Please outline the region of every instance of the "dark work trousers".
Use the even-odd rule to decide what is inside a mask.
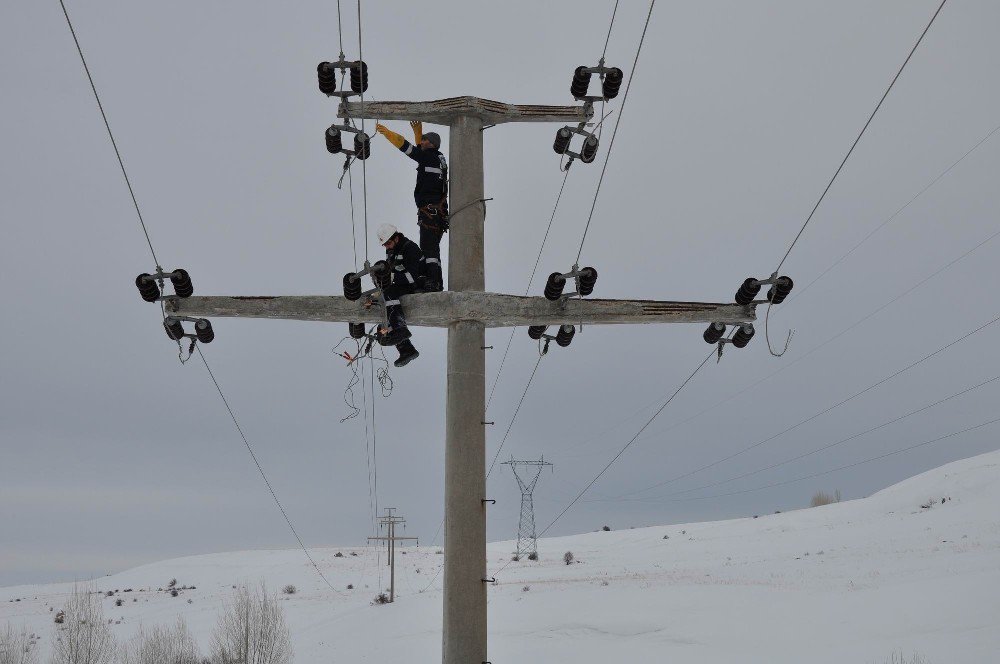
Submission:
[[[385,339],[384,345],[396,345],[401,341],[410,337],[410,335],[399,299],[403,295],[412,294],[414,290],[410,283],[396,283],[387,286],[383,290],[385,301],[387,318],[391,332]]]
[[[443,287],[443,274],[440,249],[443,232],[439,215],[430,215],[418,209],[419,244],[425,259],[425,268],[428,285],[432,283],[439,287]]]

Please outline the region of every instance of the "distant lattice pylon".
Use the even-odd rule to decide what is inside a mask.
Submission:
[[[503,463],[511,466],[513,473],[521,492],[521,506],[515,555],[519,557],[525,555],[537,554],[537,540],[533,508],[533,491],[537,483],[543,468],[552,464],[544,461],[544,456],[538,460],[515,460],[512,455],[510,460]],[[518,473],[518,466],[524,467],[523,476]]]

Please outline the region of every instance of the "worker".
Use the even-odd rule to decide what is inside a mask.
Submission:
[[[439,134],[432,132],[423,133],[421,121],[410,121],[414,134],[413,144],[381,124],[376,124],[376,131],[384,136],[402,152],[418,163],[414,193],[419,231],[420,248],[424,253],[427,280],[425,286],[427,291],[439,291],[443,289],[443,275],[440,251],[440,245],[443,234],[448,230],[447,190],[448,176],[446,159],[440,151],[441,139]]]
[[[406,294],[411,294],[421,289],[424,258],[418,245],[407,238],[392,224],[381,224],[377,231],[379,241],[386,249],[386,262],[391,275],[390,282],[383,290],[388,326],[382,326],[379,331],[379,344],[384,345],[394,345],[399,352],[399,357],[393,364],[397,367],[402,367],[418,357],[419,353],[410,341],[411,334],[407,327],[399,297]]]

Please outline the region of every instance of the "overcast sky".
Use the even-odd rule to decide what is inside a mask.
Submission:
[[[154,265],[58,3],[6,2],[0,9],[3,139],[0,179],[3,233],[0,245],[0,585],[85,578],[168,557],[229,550],[296,546],[200,362],[180,365],[155,307],[140,300],[132,279]],[[1000,374],[1000,324],[991,326],[833,411],[723,463],[653,490],[635,492],[729,456],[839,402],[996,317],[999,239],[987,242],[893,304],[879,308],[986,240],[998,229],[1000,137],[995,134],[802,295],[773,310],[772,338],[797,331],[785,357],[770,357],[761,330],[749,346],[710,363],[549,534],[734,517],[804,507],[817,489],[859,497],[940,464],[998,448],[998,429],[988,427],[832,474],[750,493],[717,496],[834,469],[995,418],[999,380],[873,433],[769,471],[683,495],[670,495],[790,459],[956,393]],[[742,279],[771,272],[933,12],[938,0],[661,3],[657,4],[583,255],[601,274],[594,296],[729,302]],[[338,57],[336,3],[134,2],[67,2],[164,268],[186,267],[199,295],[340,294],[340,277],[354,266],[348,190],[335,187],[343,160],[326,153],[322,136],[337,107],[316,89],[315,64]],[[206,355],[277,493],[308,546],[361,545],[372,531],[363,418],[341,422],[349,370],[330,348],[347,333],[344,324],[218,319]],[[782,270],[802,289],[1000,124],[1000,94],[995,86],[1000,5],[988,0],[953,0],[943,10]],[[468,94],[518,103],[568,104],[572,68],[599,58],[613,2],[505,2],[363,3],[363,46],[374,98],[422,100]],[[568,348],[554,348],[542,363],[501,455],[552,461],[535,493],[540,530],[596,475],[708,352],[700,325],[587,327]],[[396,389],[374,403],[379,506],[397,506],[423,544],[440,543],[443,497],[445,332],[417,329],[418,361],[392,373]],[[551,144],[556,125],[511,124],[486,132],[487,288],[495,292],[523,293],[562,177]],[[377,136],[368,165],[368,221],[372,259],[379,256],[373,230],[388,220],[414,237],[411,164]],[[568,269],[575,256],[610,133],[595,164],[574,164],[538,273]],[[519,329],[489,411],[488,458],[495,453],[537,357],[535,344]],[[489,538],[515,537],[520,497],[508,468],[500,465],[489,480]],[[608,62],[629,72],[648,5],[623,1],[608,48]],[[489,331],[488,381],[491,385],[510,331]],[[355,3],[344,3],[345,52],[358,56]]]

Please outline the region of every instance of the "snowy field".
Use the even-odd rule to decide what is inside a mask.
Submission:
[[[930,664],[981,664],[1000,661],[1000,451],[945,465],[860,500],[756,518],[595,533],[539,540],[540,562],[511,562],[490,589],[490,660],[496,664],[515,662],[667,662],[679,664],[886,662],[893,653],[919,654]],[[337,592],[329,590],[299,550],[257,551],[195,556],[152,564],[95,580],[96,590],[118,592],[102,601],[118,640],[128,639],[140,625],[170,624],[181,614],[206,652],[219,610],[237,582],[264,579],[273,591],[293,583],[298,592],[281,600],[293,638],[296,662],[440,662],[441,556],[438,548],[406,547],[398,557],[396,604],[375,607],[371,603],[380,586],[388,586],[388,569],[377,563],[373,549],[315,549],[312,554]],[[53,618],[73,584],[54,584],[0,588],[0,625],[24,626],[41,637],[37,647],[44,663],[53,637]],[[489,571],[494,572],[510,559],[511,541],[489,546]],[[176,597],[163,590],[174,577],[181,589]],[[563,564],[565,551],[573,551],[576,563]]]

